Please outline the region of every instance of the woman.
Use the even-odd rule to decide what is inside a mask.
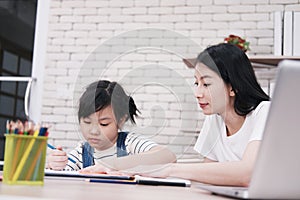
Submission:
[[[139,173],[144,175],[158,177],[167,177],[169,176],[183,178],[210,184],[221,185],[248,186],[263,134],[264,127],[270,103],[270,98],[262,89],[258,83],[250,62],[246,54],[237,47],[233,45],[224,43],[209,47],[198,55],[195,70],[195,96],[206,118],[194,148],[197,151],[204,157],[204,163],[174,163],[148,173]]]

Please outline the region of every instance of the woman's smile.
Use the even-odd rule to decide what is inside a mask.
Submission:
[[[210,104],[206,103],[199,103],[199,104],[202,110],[203,109],[204,109]]]

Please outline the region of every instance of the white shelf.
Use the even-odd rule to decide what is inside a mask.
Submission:
[[[273,68],[277,67],[278,63],[283,60],[287,59],[290,60],[300,60],[300,56],[284,56],[266,55],[257,55],[255,56],[249,56],[249,60],[250,60],[254,68]],[[183,59],[183,61],[189,68],[193,68],[195,66],[193,66],[196,61],[196,58],[185,58],[187,59]]]

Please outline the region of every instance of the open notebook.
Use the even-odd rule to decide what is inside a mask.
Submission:
[[[133,176],[125,175],[111,175],[100,173],[85,173],[87,174],[80,173],[77,171],[69,171],[65,170],[59,171],[47,169],[45,169],[45,175],[46,177],[50,177],[59,178],[59,177],[64,178],[80,178],[84,179],[88,178],[101,179],[108,179],[127,180],[133,180],[134,178]]]
[[[135,175],[136,176],[122,175],[114,175],[104,174],[90,173],[86,174],[80,173],[77,171],[57,171],[45,169],[45,178],[64,179],[73,179],[84,180],[90,182],[108,183],[125,184],[132,184],[153,185],[174,186],[185,187],[189,187],[192,183],[188,180],[176,178],[156,178],[146,177]]]

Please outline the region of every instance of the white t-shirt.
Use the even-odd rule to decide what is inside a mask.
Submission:
[[[152,147],[157,146],[158,144],[138,134],[130,132],[127,136],[125,140],[125,144],[128,155],[137,154],[143,152],[149,151]],[[66,170],[79,170],[83,168],[82,159],[83,146],[84,142],[82,141],[78,143],[77,147],[73,150],[69,152],[68,156],[77,162],[76,164],[70,161],[69,160],[65,169]],[[111,147],[111,148],[101,151],[95,150],[93,155],[94,159],[94,163],[97,163],[97,161],[105,161],[105,159],[110,159],[114,157],[117,157],[117,151],[116,144]]]
[[[248,143],[255,140],[262,140],[264,128],[268,112],[270,105],[270,101],[263,101],[251,112],[247,115],[243,124],[239,131],[234,134],[228,137],[226,133],[226,127],[223,119],[217,114],[206,116],[203,126],[199,135],[196,143],[194,149],[198,152],[203,156],[215,161],[223,162],[226,161],[238,161],[242,159],[244,153]]]

